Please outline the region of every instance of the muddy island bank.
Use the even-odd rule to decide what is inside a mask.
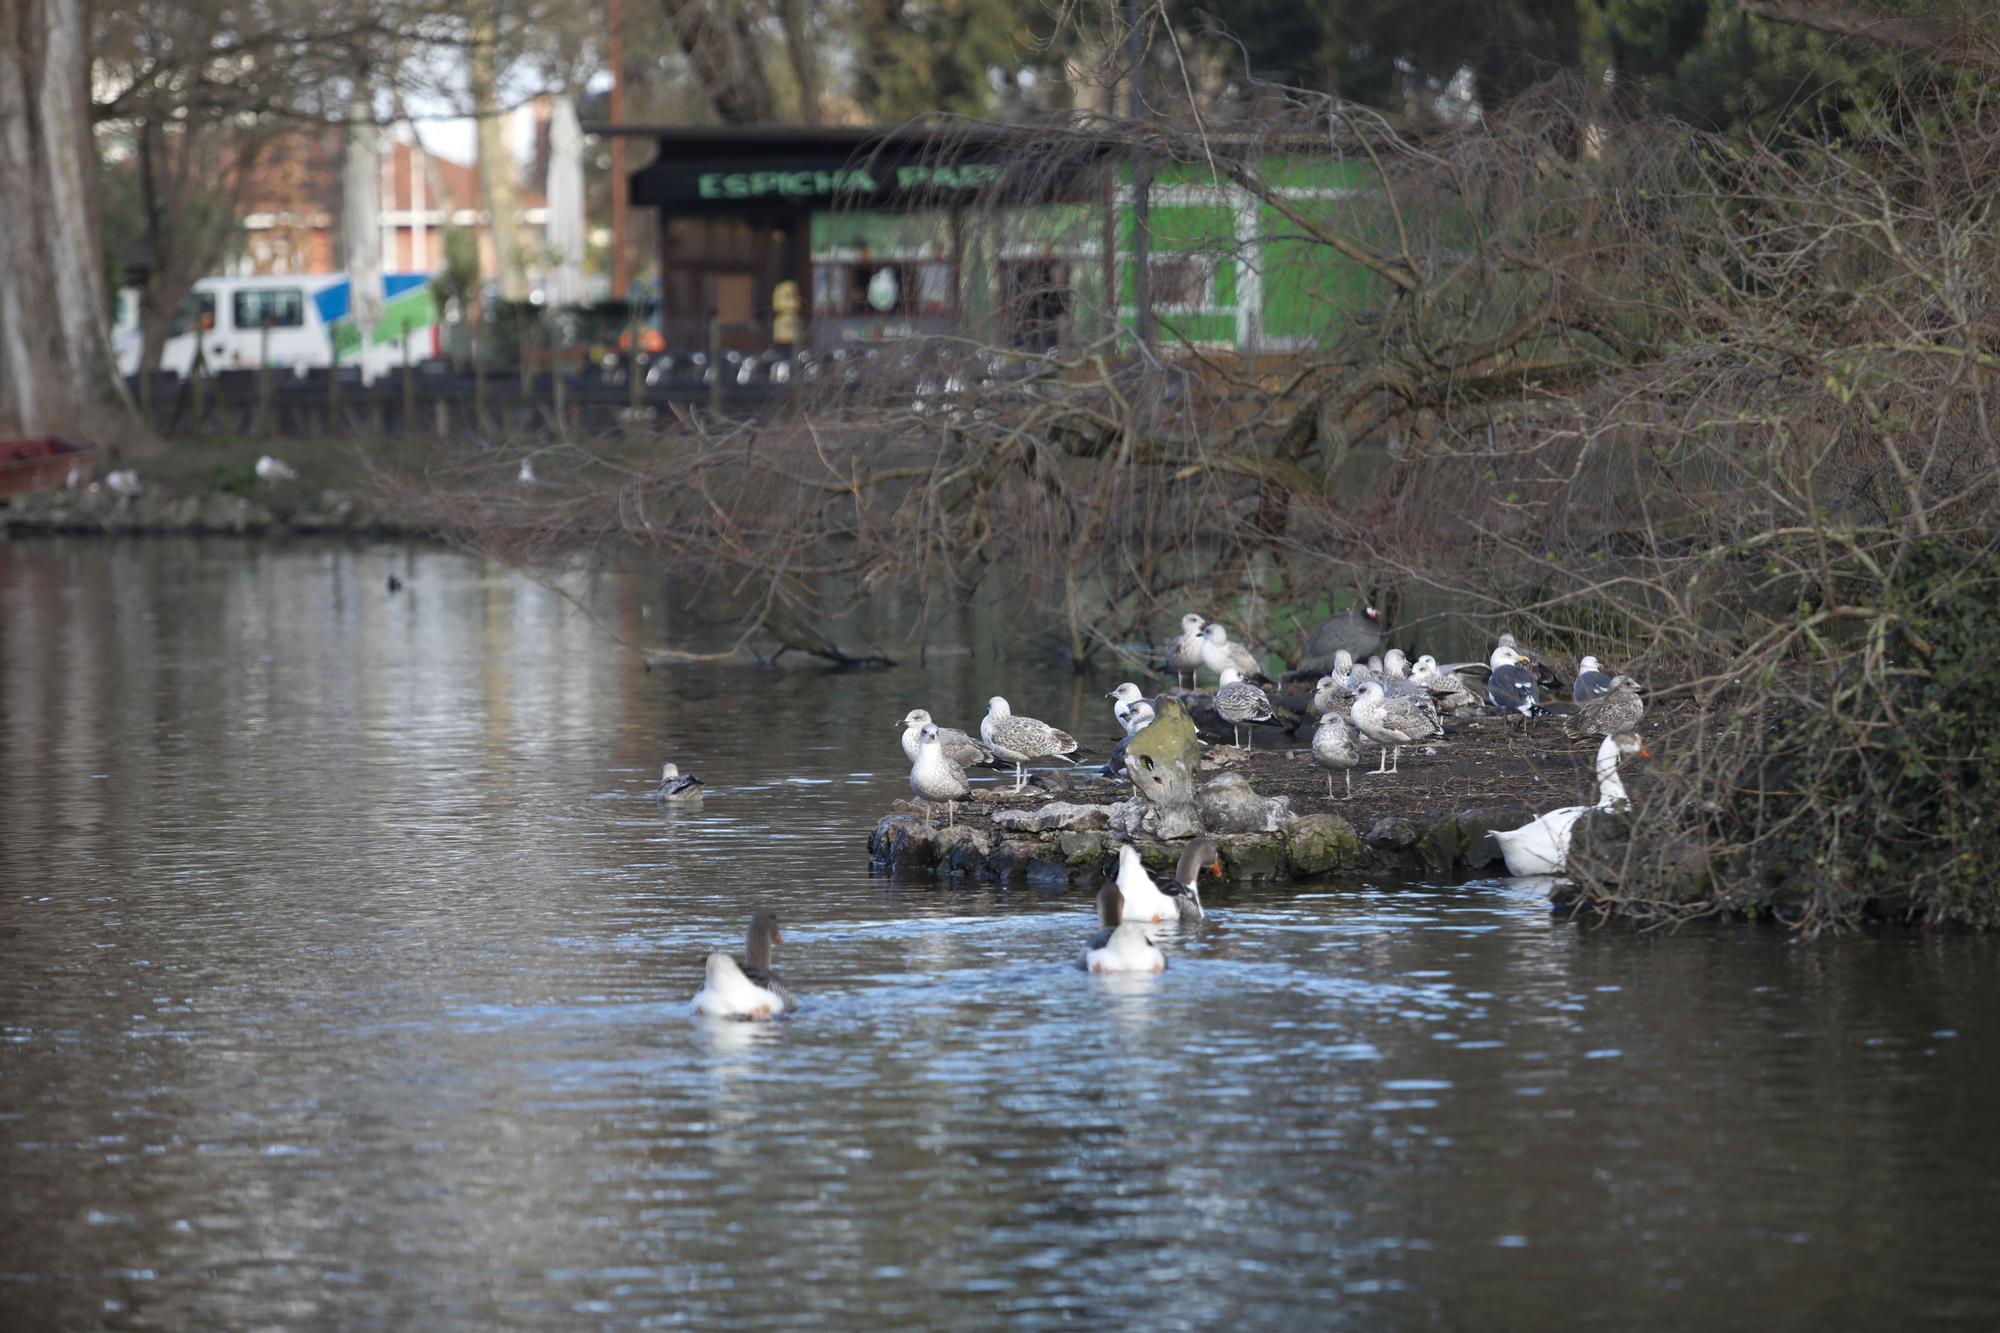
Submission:
[[[1216,743],[1203,750],[1194,777],[1194,813],[1202,831],[1217,839],[1228,881],[1300,881],[1339,877],[1411,879],[1505,872],[1492,831],[1517,827],[1551,808],[1591,801],[1595,737],[1570,740],[1556,718],[1541,719],[1532,729],[1496,715],[1450,718],[1444,740],[1403,750],[1399,772],[1378,775],[1372,746],[1354,772],[1350,799],[1338,774],[1328,798],[1327,772],[1311,760],[1309,718],[1294,734],[1262,728],[1254,751]],[[1122,841],[1131,840],[1158,874],[1170,872],[1186,839],[1160,836],[1132,782],[1099,774],[1108,742],[1097,757],[1071,769],[1039,771],[1022,793],[1010,793],[1011,779],[976,783],[974,799],[960,804],[950,827],[941,805],[931,821],[914,801],[897,801],[868,836],[871,858],[878,868],[1000,881],[1066,882],[1097,877]],[[1174,692],[1203,719],[1203,736],[1215,730],[1204,692]]]

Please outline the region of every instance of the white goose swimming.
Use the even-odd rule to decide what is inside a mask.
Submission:
[[[1161,890],[1146,870],[1137,849],[1127,842],[1120,845],[1118,867],[1115,884],[1123,899],[1122,917],[1126,920],[1149,923],[1179,920],[1183,913],[1181,896]],[[1187,914],[1197,918],[1201,912],[1197,902],[1189,901]]]
[[[1517,876],[1551,875],[1563,873],[1576,821],[1592,810],[1613,810],[1627,804],[1627,795],[1619,770],[1621,756],[1651,757],[1636,733],[1624,732],[1605,737],[1598,750],[1594,766],[1599,796],[1594,804],[1557,808],[1514,830],[1493,832],[1510,874]]]
[[[725,1019],[762,1020],[771,1018],[796,1007],[796,1001],[772,967],[772,944],[783,938],[774,912],[759,910],[751,919],[744,962],[740,964],[731,955],[718,950],[707,955],[705,981],[691,1001],[694,1014]]]
[[[1097,902],[1101,930],[1085,944],[1079,960],[1080,968],[1093,973],[1155,973],[1165,971],[1167,959],[1138,922],[1123,922],[1121,893],[1115,884],[1107,884],[1099,892]]]

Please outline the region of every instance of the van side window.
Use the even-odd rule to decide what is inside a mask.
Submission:
[[[197,329],[205,330],[213,327],[216,308],[216,298],[212,292],[196,292],[187,297],[176,309],[170,323],[169,336],[178,336]]]
[[[299,289],[242,290],[233,295],[232,314],[235,327],[242,330],[254,330],[266,327],[277,329],[302,327],[304,322],[303,307],[303,291]]]

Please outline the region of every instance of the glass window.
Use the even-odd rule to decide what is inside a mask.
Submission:
[[[216,305],[215,295],[210,292],[196,292],[186,298],[175,311],[170,323],[169,336],[178,336],[197,328],[204,330],[213,328]]]
[[[301,289],[274,289],[236,292],[232,302],[232,316],[235,327],[244,331],[265,328],[295,328],[304,326],[303,293]]]
[[[922,312],[927,314],[948,313],[954,305],[952,285],[953,266],[947,263],[933,262],[920,266],[918,287]]]
[[[1204,257],[1191,254],[1153,256],[1150,265],[1153,306],[1167,308],[1200,308],[1208,305],[1209,267]]]

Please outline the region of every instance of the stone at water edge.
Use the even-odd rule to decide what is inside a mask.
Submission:
[[[1053,802],[1036,809],[1001,810],[993,815],[993,822],[996,827],[1010,833],[1038,833],[1059,830],[1103,828],[1115,807],[1108,805]]]
[[[1272,833],[1290,816],[1290,803],[1287,797],[1267,798],[1256,793],[1244,775],[1232,772],[1217,777],[1200,790],[1197,801],[1204,829],[1210,833],[1229,834]]]
[[[1316,812],[1288,820],[1280,831],[1294,874],[1317,875],[1349,871],[1360,867],[1367,858],[1366,847],[1359,835],[1347,820],[1336,814]]]

